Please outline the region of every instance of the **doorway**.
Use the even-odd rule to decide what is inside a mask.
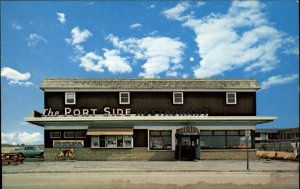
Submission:
[[[176,134],[176,139],[177,143],[176,146],[176,151],[175,153],[176,159],[186,161],[192,161],[196,159],[200,159],[200,136],[197,134],[191,135],[193,134],[186,135],[180,134]]]

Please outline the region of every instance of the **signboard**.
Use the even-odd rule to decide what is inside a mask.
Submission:
[[[53,140],[53,147],[56,148],[80,148],[84,147],[84,140]]]

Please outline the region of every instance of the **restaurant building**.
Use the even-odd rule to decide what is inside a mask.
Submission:
[[[269,116],[256,116],[256,91],[261,87],[255,79],[96,79],[50,78],[43,81],[40,88],[44,91],[44,110],[40,112],[34,111],[32,115],[24,119],[28,122],[44,128],[44,148],[45,160],[54,160],[58,151],[68,148],[73,148],[77,160],[168,160],[245,159],[247,143],[249,147],[250,158],[255,158],[255,125],[273,121],[277,117]]]

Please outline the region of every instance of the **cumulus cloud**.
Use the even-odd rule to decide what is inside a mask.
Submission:
[[[85,42],[88,38],[92,36],[92,34],[89,30],[85,29],[84,29],[81,31],[79,27],[74,27],[71,31],[72,37],[71,35],[71,39],[66,39],[66,42],[72,45],[77,45],[83,42]]]
[[[274,85],[281,85],[292,82],[298,78],[298,75],[297,74],[293,74],[295,75],[285,76],[279,75],[273,76],[267,79],[266,81],[262,82],[261,89],[263,90],[269,88]]]
[[[9,82],[10,85],[18,85],[29,86],[33,85],[33,83],[29,81],[28,81],[31,76],[32,75],[28,72],[24,73],[20,73],[20,72],[9,67],[3,67],[1,70],[1,77],[6,77],[6,78]]]
[[[147,37],[139,39],[137,38],[131,38],[124,40],[119,40],[119,38],[111,34],[107,38],[107,40],[111,41],[116,48],[121,50],[127,53],[133,54],[133,59],[144,61],[142,68],[145,70],[139,74],[140,77],[151,78],[158,77],[162,72],[166,72],[170,70],[174,73],[176,69],[182,69],[182,65],[180,63],[182,59],[183,51],[185,46],[182,42],[177,39],[174,39],[166,37]]]
[[[35,47],[38,43],[42,42],[47,43],[49,42],[43,37],[35,33],[33,33],[29,35],[27,39],[27,42],[29,43],[27,43],[29,47]]]
[[[56,13],[57,15],[57,19],[61,24],[62,22],[62,24],[66,22],[65,15],[66,14],[58,12]]]
[[[134,29],[141,28],[143,26],[139,23],[135,23],[131,25],[130,24],[129,28]]]
[[[43,142],[43,137],[41,133],[37,132],[30,133],[26,132],[12,132],[4,133],[6,132],[1,132],[1,139],[2,144],[14,144],[12,145],[21,144],[31,145],[34,144],[42,144]]]
[[[116,73],[123,73],[130,72],[133,70],[132,69],[126,59],[127,58],[123,58],[118,54],[121,53],[117,50],[113,50],[103,49],[104,51],[103,57],[96,54],[92,52],[87,53],[86,55],[80,58],[81,62],[79,66],[84,68],[87,71],[104,72],[104,68],[106,68],[111,72],[115,74]]]
[[[183,20],[185,17],[182,16],[182,13],[187,10],[188,6],[189,8],[189,3],[187,2],[181,2],[179,3],[174,7],[170,9],[168,9],[162,12],[164,16],[165,15],[168,19],[177,20]]]
[[[279,49],[283,46],[285,35],[284,33],[278,30],[268,21],[264,11],[264,4],[257,1],[233,1],[231,6],[225,14],[213,13],[205,17],[198,19],[191,14],[183,15],[183,13],[189,6],[186,2],[185,4],[179,3],[176,7],[163,11],[163,14],[169,19],[183,21],[183,26],[191,28],[195,32],[196,36],[195,40],[198,47],[198,53],[201,59],[198,66],[194,69],[194,76],[203,78],[221,75],[229,71],[242,68],[245,72],[254,71],[266,72],[275,68],[279,62],[277,55]]]

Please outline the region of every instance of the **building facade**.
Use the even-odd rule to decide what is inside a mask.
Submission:
[[[24,119],[28,122],[44,127],[44,151],[46,160],[54,160],[56,153],[64,148],[73,148],[77,160],[164,160],[225,159],[245,159],[247,145],[250,149],[250,157],[255,158],[255,125],[272,121],[277,117],[269,116],[256,116],[256,91],[261,87],[255,79],[72,79],[54,78],[44,80],[40,86],[44,93],[44,110],[40,112],[34,111],[32,115]]]
[[[255,132],[255,141],[256,143],[267,142],[299,142],[299,128],[286,128],[282,129],[278,128],[279,129],[256,129]]]

